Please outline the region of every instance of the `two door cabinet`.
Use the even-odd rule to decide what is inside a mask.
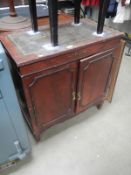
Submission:
[[[46,50],[40,54],[41,49],[38,46],[38,36],[30,36],[28,37],[26,32],[26,38],[24,31],[9,35],[5,34],[0,38],[3,44],[11,66],[13,76],[20,102],[21,108],[36,140],[40,140],[40,135],[42,131],[55,124],[74,116],[92,106],[101,107],[105,99],[106,100],[111,101],[117,77],[119,69],[124,46],[123,42],[121,42],[121,38],[122,34],[111,29],[107,29],[105,37],[100,37],[96,38],[95,36],[91,35],[92,38],[87,38],[87,40],[82,40],[82,42],[74,42],[76,35],[75,35],[72,42],[72,45],[62,46],[55,50],[44,49]],[[24,49],[24,42],[23,38],[28,40],[28,43]],[[32,40],[37,40],[36,51],[34,42],[32,46]],[[69,38],[65,38],[66,43]],[[89,22],[89,26],[93,24]],[[80,39],[82,37],[76,36]],[[20,36],[24,35],[24,37]]]

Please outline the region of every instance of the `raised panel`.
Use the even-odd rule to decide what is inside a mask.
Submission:
[[[34,116],[37,124],[42,127],[47,127],[51,125],[57,121],[72,115],[74,114],[74,107],[75,103],[72,96],[73,92],[75,92],[76,86],[76,79],[77,65],[78,64],[75,63],[67,65],[54,69],[51,69],[51,70],[47,72],[43,72],[39,75],[35,75],[28,87],[32,104],[32,107],[34,112]]]
[[[103,54],[100,54],[84,59],[80,61],[79,79],[78,86],[78,94],[81,94],[78,96],[80,96],[77,102],[77,112],[79,112],[86,109],[89,105],[94,104],[98,102],[102,101],[106,94],[107,87],[109,80],[110,72],[113,60],[113,53],[111,52],[107,52]]]

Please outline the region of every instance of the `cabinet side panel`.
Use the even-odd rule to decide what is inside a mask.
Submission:
[[[115,57],[113,64],[113,67],[111,73],[111,79],[109,87],[108,93],[106,97],[106,101],[107,99],[110,103],[111,102],[113,97],[115,86],[117,79],[121,63],[124,50],[125,46],[125,41],[123,40],[122,39],[119,46],[115,51],[114,57]]]

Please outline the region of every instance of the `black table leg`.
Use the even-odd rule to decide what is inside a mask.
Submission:
[[[100,0],[99,14],[98,18],[97,33],[97,34],[101,34],[103,31],[104,24],[106,15],[107,13],[109,2],[111,0]]]
[[[57,46],[58,44],[58,15],[57,13],[58,9],[57,0],[48,0],[49,15],[50,25],[51,40],[51,42],[53,46]]]
[[[74,14],[74,23],[76,24],[80,23],[80,10],[81,0],[74,0],[75,11]]]
[[[29,3],[30,13],[31,18],[32,26],[33,31],[36,32],[38,31],[37,16],[36,4],[36,0],[28,0]]]

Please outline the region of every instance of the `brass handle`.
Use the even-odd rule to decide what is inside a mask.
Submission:
[[[81,93],[79,91],[77,94],[77,100],[81,100]]]
[[[76,92],[74,92],[76,91],[72,92],[72,99],[73,101],[76,100]]]

